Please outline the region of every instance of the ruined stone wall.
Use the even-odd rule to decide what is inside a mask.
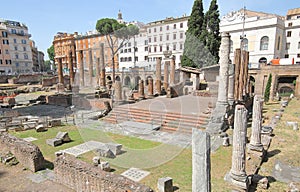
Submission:
[[[38,147],[35,145],[22,139],[17,138],[7,133],[0,133],[0,151],[5,153],[10,151],[24,167],[29,169],[34,172],[35,172],[44,168],[45,163],[43,155]]]
[[[8,79],[12,77],[8,75],[1,75],[0,78],[0,83],[8,83]]]
[[[19,75],[17,78],[17,80],[18,78],[17,83],[21,84],[30,83],[36,83],[40,82],[41,77],[42,79],[42,74],[21,74],[23,75]]]
[[[58,94],[56,95],[47,95],[46,98],[46,103],[52,105],[65,106],[65,107],[73,105],[72,104],[72,95],[70,94]]]
[[[51,78],[47,78],[42,80],[42,87],[48,87],[58,83],[58,77],[53,77]]]
[[[56,177],[56,182],[57,182],[77,191],[82,191],[89,192],[93,191],[121,192],[151,192],[152,190],[148,187],[144,185],[135,182],[120,175],[119,175],[104,171],[87,163],[70,156],[66,155],[58,156],[54,163],[54,169]]]

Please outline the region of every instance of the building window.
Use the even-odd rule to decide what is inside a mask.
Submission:
[[[277,44],[277,50],[280,50],[280,43],[281,39],[279,35],[278,37]]]
[[[173,44],[173,50],[176,50],[176,44]]]
[[[181,42],[180,44],[180,50],[184,49],[183,48],[183,44]]]
[[[129,41],[128,43],[128,47],[131,47],[131,43]]]
[[[160,27],[160,31],[162,31],[162,27]]]
[[[284,58],[289,58],[289,54],[285,54]]]
[[[5,31],[2,31],[2,37],[7,37],[8,35],[9,34]]]
[[[230,40],[230,53],[233,53],[233,42],[234,41]]]
[[[130,49],[129,47],[128,52],[131,52],[131,48]]]
[[[148,45],[148,41],[146,39],[144,43],[146,45]]]
[[[168,42],[169,38],[169,35],[167,34],[166,39]]]
[[[173,38],[175,41],[176,37],[176,34],[173,34]]]
[[[176,29],[176,24],[174,24],[173,27],[173,29]]]
[[[157,52],[157,47],[155,46],[154,48],[154,52]]]
[[[166,48],[167,51],[169,51],[169,45],[167,45]]]
[[[154,32],[156,32],[156,28],[154,28]]]
[[[297,58],[300,58],[300,54],[297,54]]]
[[[128,61],[132,61],[132,58],[130,57],[128,57]]]
[[[260,50],[268,50],[269,39],[268,36],[265,36],[261,38],[260,43]]]
[[[287,31],[287,37],[291,37],[292,31]]]
[[[11,33],[14,34],[16,34],[16,29],[11,29]]]
[[[151,53],[151,47],[149,47],[148,51],[149,49],[149,53]]]
[[[18,49],[16,45],[14,48],[17,52]]]
[[[184,38],[183,37],[183,33],[180,33],[180,39]]]
[[[24,39],[22,39],[21,42],[22,44],[26,44],[26,40]]]
[[[158,41],[157,40],[157,37],[154,37],[154,42]]]
[[[145,51],[148,51],[148,47],[145,47]]]
[[[242,48],[243,46],[243,50],[248,51],[248,39],[246,38],[245,37],[242,41],[242,46],[243,44]]]
[[[288,22],[288,27],[292,27],[292,22],[290,22],[289,24]]]
[[[16,63],[16,67],[19,67],[19,63]]]
[[[2,50],[0,48],[0,54],[2,54]]]
[[[169,26],[167,24],[166,29],[167,30],[169,30]]]
[[[286,50],[289,50],[290,48],[290,43],[286,43]]]
[[[300,49],[300,42],[298,42],[298,49]]]
[[[148,32],[151,33],[151,29],[149,29]]]
[[[148,56],[144,56],[144,60],[147,61],[148,61]]]
[[[17,41],[18,40],[14,39],[14,43],[17,43]]]
[[[135,57],[135,61],[138,61],[138,57]]]
[[[9,54],[9,50],[7,48],[5,51],[6,54]]]
[[[18,59],[19,59],[19,58],[18,54],[15,54],[15,58]]]
[[[26,54],[24,54],[24,59],[28,59],[28,55]]]
[[[160,39],[161,42],[163,38],[161,34]]]
[[[180,28],[183,28],[183,23],[180,23]]]
[[[0,64],[4,64],[2,62],[2,59],[0,59]]]
[[[161,45],[160,48],[160,52],[162,52],[163,47]]]
[[[7,39],[6,39],[3,39],[3,44],[7,44],[8,46],[9,42]]]

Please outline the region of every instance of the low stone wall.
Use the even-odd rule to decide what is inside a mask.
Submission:
[[[8,83],[8,79],[12,77],[9,75],[0,75],[0,83]]]
[[[38,171],[39,170],[44,169],[45,161],[43,155],[38,147],[35,145],[22,139],[17,138],[7,133],[0,133],[0,151],[5,153],[10,151],[24,167],[29,169],[34,172]]]
[[[46,98],[46,103],[52,105],[63,106],[67,107],[72,105],[72,95],[70,94],[59,94],[55,95],[47,95]]]
[[[99,168],[77,159],[74,157],[67,155],[62,155],[57,157],[54,163],[54,170],[56,177],[56,182],[64,185],[74,190],[79,191],[92,192],[90,191],[124,192],[152,192],[152,189],[144,185],[135,182],[123,176],[108,172],[103,171]]]
[[[23,84],[30,83],[39,83],[41,78],[42,78],[42,74],[23,74],[19,75],[16,79],[11,80],[13,79],[9,79],[9,81],[14,81],[13,83]]]
[[[50,78],[46,78],[42,80],[42,87],[46,87],[53,86],[55,83],[56,85],[58,81],[58,77],[54,77]]]
[[[108,105],[111,106],[111,99],[105,98],[97,99],[99,98],[93,99],[89,99],[75,95],[72,98],[72,104],[79,108],[81,108],[93,110],[103,110],[108,109]]]

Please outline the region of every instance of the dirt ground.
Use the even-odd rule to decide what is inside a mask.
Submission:
[[[50,180],[46,180],[40,183],[36,183],[31,180],[28,177],[34,174],[29,170],[23,170],[23,167],[19,164],[15,166],[10,166],[0,163],[0,192],[54,192],[52,191],[59,192],[71,192],[72,190],[64,186],[54,182]]]

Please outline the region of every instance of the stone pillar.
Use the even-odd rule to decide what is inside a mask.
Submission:
[[[62,64],[62,58],[58,58],[57,61],[58,59],[58,69],[57,67],[58,73],[58,83],[60,84],[64,84],[63,70],[62,67],[63,69]]]
[[[156,65],[156,91],[158,95],[161,95],[161,59],[159,58],[157,58]]]
[[[145,98],[144,91],[144,81],[143,80],[139,80],[139,99],[144,99]]]
[[[167,177],[163,178],[159,178],[158,181],[157,186],[158,192],[171,192],[175,191],[173,189],[173,179],[170,177]]]
[[[252,130],[250,142],[249,147],[250,151],[251,150],[262,152],[263,150],[263,146],[261,142],[261,137],[262,119],[262,104],[263,104],[261,96],[255,95],[253,103],[252,122]]]
[[[96,81],[97,85],[100,85],[100,59],[98,56],[96,64]]]
[[[230,174],[231,182],[235,185],[244,189],[247,189],[247,176],[245,168],[246,166],[246,147],[247,125],[247,109],[242,105],[237,105],[235,109],[234,127],[233,134],[233,140],[232,147],[233,145],[232,154],[232,166],[230,172]]]
[[[193,128],[192,137],[192,191],[195,192],[210,192],[211,190],[211,179],[210,168],[211,170],[210,161],[210,135],[207,133],[202,131],[195,128]]]
[[[148,78],[148,98],[153,98],[154,94],[153,96],[153,79],[152,78]]]
[[[170,61],[165,61],[164,66],[164,81],[163,85],[166,92],[167,90],[167,89],[169,85],[169,69],[168,71],[169,67]]]
[[[230,48],[230,37],[229,33],[224,33],[223,31],[222,35],[220,51],[220,63],[219,78],[218,97],[217,103],[220,105],[228,105],[228,73],[230,58],[229,60]]]
[[[234,102],[234,97],[235,85],[234,87],[235,83],[235,66],[234,64],[230,64],[229,67],[229,72],[228,87],[228,103],[232,106]]]
[[[81,49],[78,53],[79,63],[80,77],[80,85],[83,86],[85,85],[84,78],[84,71],[83,56],[83,52]]]
[[[170,85],[174,85],[175,83],[175,58],[173,57],[171,58],[170,67]]]
[[[277,79],[277,75],[273,73],[272,74],[272,81],[270,91],[270,101],[274,100],[274,96],[276,93],[276,89]]]
[[[230,59],[229,60],[230,48],[230,37],[229,33],[223,31],[222,35],[220,51],[220,64],[219,77],[218,98],[216,105],[216,107],[212,113],[212,115],[209,123],[207,127],[207,131],[212,134],[216,134],[220,132],[221,130],[225,130],[227,128],[227,124],[225,122],[225,116],[228,110],[228,100],[227,102],[228,94],[228,71]]]
[[[100,45],[100,70],[101,68],[100,75],[100,87],[106,87],[105,67],[104,52],[104,45],[102,42]]]
[[[69,57],[68,66],[69,70],[70,82],[71,87],[72,86],[74,82],[74,74],[73,65],[73,61],[72,50],[70,50],[69,53]]]
[[[115,81],[114,86],[115,99],[116,103],[118,103],[122,102],[122,85],[120,81]]]
[[[200,81],[200,74],[194,74],[196,75],[195,79],[193,83],[193,88],[194,90],[198,90],[201,88],[199,87]]]
[[[89,85],[92,86],[93,84],[93,60],[92,53],[92,49],[89,49],[88,53],[89,51]]]

